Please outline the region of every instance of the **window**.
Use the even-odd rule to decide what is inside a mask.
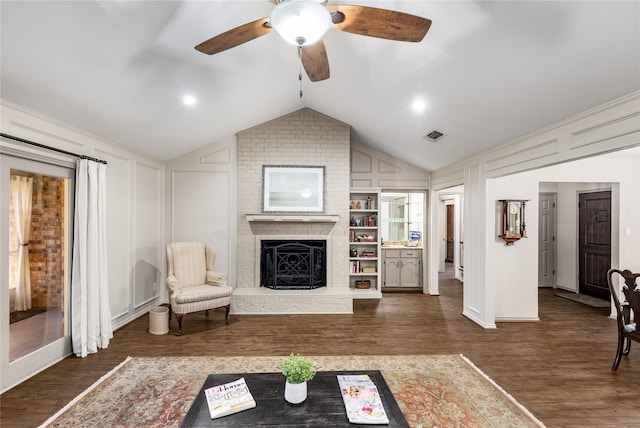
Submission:
[[[405,243],[412,243],[421,245],[424,234],[423,217],[424,219],[424,200],[425,196],[423,192],[383,192],[381,198],[381,226],[382,240]]]

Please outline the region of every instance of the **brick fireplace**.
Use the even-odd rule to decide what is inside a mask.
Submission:
[[[350,167],[350,126],[309,109],[305,108],[261,125],[237,133],[238,194],[237,249],[238,253],[237,282],[232,301],[232,312],[269,314],[288,313],[352,313],[353,308],[348,281],[348,210]],[[326,286],[306,289],[273,289],[260,286],[260,260],[261,244],[263,240],[317,240],[326,242]],[[325,166],[324,213],[319,214],[291,213],[262,213],[262,169],[264,165]]]

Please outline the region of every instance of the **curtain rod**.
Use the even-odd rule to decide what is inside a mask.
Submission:
[[[85,159],[97,162],[102,163],[106,165],[107,161],[99,159],[84,155],[81,155],[60,149],[55,148],[47,146],[43,144],[38,143],[28,140],[13,136],[4,133],[0,133],[0,136],[27,144],[54,151],[57,152],[68,155],[83,159]]]

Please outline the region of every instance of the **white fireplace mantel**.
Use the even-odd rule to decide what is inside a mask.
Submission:
[[[261,214],[246,214],[246,221],[251,222],[277,222],[300,223],[336,223],[340,220],[340,215],[324,214],[279,214],[263,213]]]

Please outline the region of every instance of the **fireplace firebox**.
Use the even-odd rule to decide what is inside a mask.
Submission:
[[[287,289],[314,289],[326,286],[326,241],[322,240],[262,240],[260,255],[260,286],[278,290]]]

